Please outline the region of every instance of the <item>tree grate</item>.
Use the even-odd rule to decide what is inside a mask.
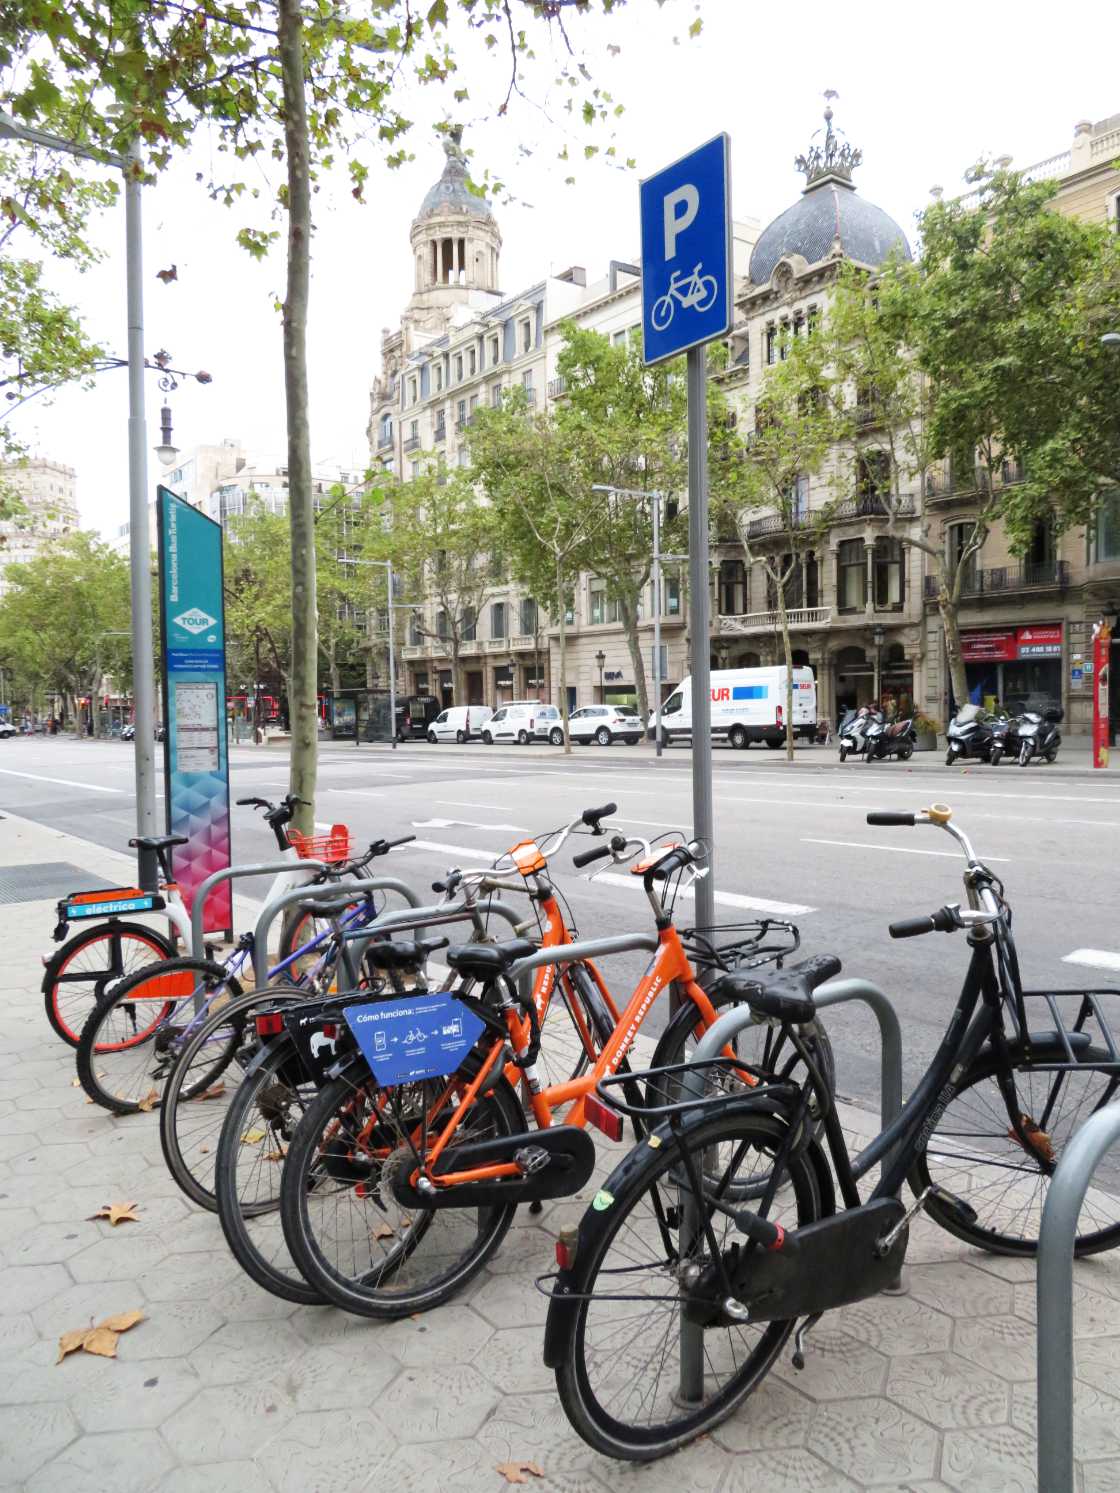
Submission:
[[[89,874],[80,867],[68,862],[44,862],[4,867],[0,867],[0,904],[14,904],[49,899],[57,900],[77,891],[99,891],[111,889],[113,883]]]

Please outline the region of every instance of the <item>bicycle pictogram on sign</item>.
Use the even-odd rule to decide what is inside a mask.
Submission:
[[[656,331],[663,331],[670,325],[678,302],[683,309],[694,309],[702,313],[708,310],[714,303],[720,289],[715,276],[702,274],[702,263],[698,263],[687,277],[680,271],[673,272],[667,291],[655,301],[651,310],[651,322]]]

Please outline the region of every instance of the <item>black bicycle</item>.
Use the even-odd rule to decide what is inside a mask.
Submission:
[[[1120,1083],[1120,1056],[1099,999],[1113,990],[1023,990],[1003,885],[978,858],[944,806],[915,813],[869,813],[873,825],[937,824],[965,850],[968,908],[953,905],[891,925],[892,938],[965,930],[972,955],[942,1043],[898,1119],[856,1157],[848,1155],[830,1076],[814,1056],[814,988],[840,971],[839,959],[817,956],[769,976],[756,970],[723,977],[757,1019],[776,1027],[802,1059],[790,1078],[776,1082],[759,1069],[756,1088],[726,1085],[730,1071],[749,1066],[730,1057],[638,1075],[666,1091],[672,1074],[676,1100],[642,1112],[662,1121],[613,1171],[572,1234],[560,1236],[546,1333],[545,1362],[555,1369],[564,1409],[578,1433],[596,1449],[618,1458],[643,1461],[673,1451],[725,1418],[759,1385],[796,1327],[794,1365],[800,1368],[805,1335],[823,1312],[874,1295],[896,1280],[904,1258],[910,1219],[921,1209],[951,1234],[995,1253],[1034,1254],[1046,1191],[1068,1139],[1087,1116],[1113,1098]],[[1078,1218],[1077,1254],[1091,1254],[1120,1244],[1120,1200],[1100,1177]],[[600,1096],[624,1113],[630,1108],[615,1079],[600,1084]],[[878,1165],[882,1171],[864,1200],[856,1181]],[[908,1209],[899,1197],[905,1180],[916,1198]],[[1044,1015],[1045,1028],[1031,1023],[1031,1011]]]

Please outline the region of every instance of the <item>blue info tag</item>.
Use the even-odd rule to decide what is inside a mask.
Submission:
[[[343,1015],[378,1083],[386,1086],[448,1075],[458,1067],[484,1030],[482,1020],[449,993],[436,993],[407,999],[366,1003],[344,1007]]]

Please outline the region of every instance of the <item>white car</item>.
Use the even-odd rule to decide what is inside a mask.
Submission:
[[[18,734],[17,728],[7,719],[0,719],[0,738],[9,738]]]
[[[506,742],[527,745],[536,739],[546,739],[555,745],[563,743],[562,728],[557,708],[537,701],[515,702],[499,707],[483,726],[482,739],[488,745]]]
[[[493,714],[489,707],[482,705],[449,707],[430,722],[426,734],[430,743],[448,742],[463,743],[482,735],[483,727]]]
[[[594,705],[575,710],[569,718],[569,728],[572,741],[587,744],[594,742],[604,747],[620,739],[631,745],[638,744],[643,734],[642,723],[636,712],[624,707],[609,705]]]

